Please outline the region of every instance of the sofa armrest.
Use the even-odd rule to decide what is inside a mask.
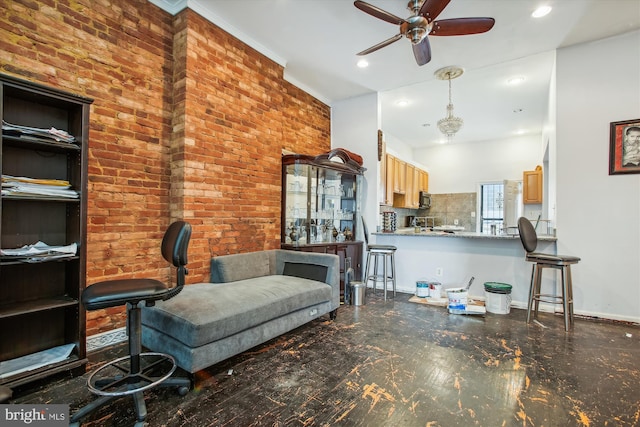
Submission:
[[[338,255],[332,254],[317,253],[279,249],[275,251],[275,274],[283,274],[284,268],[286,262],[293,263],[313,264],[327,267],[327,276],[325,282],[332,287],[332,303],[334,308],[338,308],[340,304],[340,259]]]

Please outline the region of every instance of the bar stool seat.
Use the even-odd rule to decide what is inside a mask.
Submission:
[[[364,218],[362,217],[363,228],[365,239],[367,255],[367,259],[364,274],[364,280],[365,286],[368,285],[369,281],[373,281],[373,292],[376,293],[377,289],[377,283],[381,281],[384,292],[384,299],[386,302],[387,296],[388,282],[391,282],[394,298],[396,294],[395,254],[397,247],[392,245],[369,244],[368,230]],[[371,258],[373,258],[373,271],[370,272]],[[390,267],[390,275],[387,271],[388,266]],[[379,271],[382,266],[382,272]]]
[[[563,312],[565,331],[569,331],[573,323],[573,293],[572,288],[571,265],[576,264],[580,261],[579,257],[568,255],[555,255],[535,252],[537,245],[537,235],[535,229],[531,223],[527,218],[521,217],[518,221],[518,227],[521,241],[526,251],[526,261],[533,262],[528,301],[527,318],[527,324],[531,321],[532,307],[534,316],[537,317],[540,302],[563,305]],[[551,294],[547,293],[543,294],[541,290],[542,273],[544,268],[550,268],[561,270],[561,280],[562,288],[561,295]]]

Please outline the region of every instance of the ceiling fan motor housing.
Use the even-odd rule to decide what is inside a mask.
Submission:
[[[417,44],[421,42],[424,38],[431,30],[432,26],[427,19],[420,15],[416,15],[409,18],[400,25],[400,29],[401,33],[405,35],[413,44]]]

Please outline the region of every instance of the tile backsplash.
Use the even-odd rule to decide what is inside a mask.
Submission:
[[[476,231],[476,217],[471,214],[476,212],[477,204],[477,193],[454,193],[432,194],[432,204],[427,215],[435,217],[435,225],[454,225],[456,218],[458,221],[458,225],[463,226],[466,231]]]
[[[446,225],[454,225],[455,220],[458,219],[458,225],[464,227],[465,231],[476,232],[476,217],[471,214],[475,213],[477,206],[477,193],[445,193],[443,194],[431,194],[432,202],[430,209],[413,209],[390,207],[387,206],[381,207],[381,212],[388,211],[396,212],[397,216],[397,223],[399,228],[407,226],[407,216],[434,217],[435,226]],[[383,223],[380,219],[379,224]]]

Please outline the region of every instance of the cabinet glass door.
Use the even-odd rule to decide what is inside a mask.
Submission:
[[[316,179],[313,175],[312,168],[308,165],[298,164],[286,165],[286,181],[285,186],[286,190],[285,203],[285,242],[291,244],[303,245],[308,243],[310,231],[310,210],[314,209],[313,203],[310,199],[309,195],[312,188],[316,186]]]

